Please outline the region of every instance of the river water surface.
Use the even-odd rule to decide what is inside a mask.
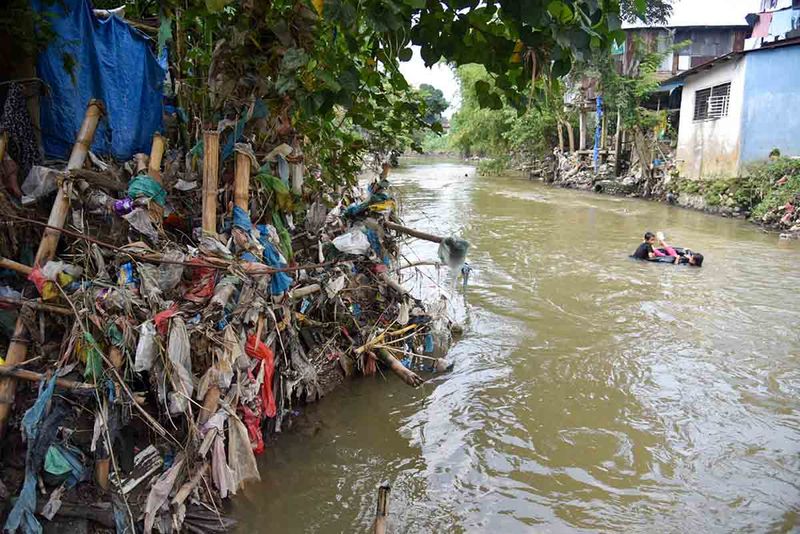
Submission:
[[[459,234],[471,242],[470,263],[474,269],[467,290],[450,293],[447,274],[428,267],[415,291],[434,296],[441,280],[453,313],[467,330],[449,354],[456,368],[414,391],[393,376],[352,380],[305,412],[301,429],[279,437],[260,460],[263,480],[236,503],[244,532],[365,532],[371,521],[378,484],[387,480],[392,486],[390,501],[391,532],[764,532],[797,531],[800,519],[800,244],[784,242],[752,225],[659,204],[558,189],[516,178],[476,178],[472,166],[406,162],[391,175],[406,224],[435,234]],[[672,243],[702,251],[707,259],[703,269],[634,262],[628,258],[646,230],[665,230]],[[436,247],[416,241],[407,252],[410,258],[435,259]]]

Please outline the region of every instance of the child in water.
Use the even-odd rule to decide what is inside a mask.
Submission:
[[[657,235],[647,231],[644,236],[644,240],[635,251],[632,257],[641,260],[680,264],[687,264],[692,266],[701,267],[704,259],[702,254],[694,253],[689,250],[677,250],[670,246],[666,243],[664,234],[659,231]],[[655,247],[658,242],[659,247]]]

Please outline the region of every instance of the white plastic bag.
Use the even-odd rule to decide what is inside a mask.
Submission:
[[[366,235],[359,229],[355,229],[332,240],[333,245],[340,251],[346,253],[356,255],[366,255],[370,249],[370,244]]]
[[[174,415],[186,411],[194,389],[193,379],[190,342],[185,323],[181,317],[177,316],[171,319],[171,325],[167,347],[168,357],[172,365],[171,379],[174,391],[169,394],[170,400],[169,412]]]
[[[140,333],[135,355],[134,368],[135,372],[149,371],[152,367],[156,352],[156,340],[155,342],[156,330],[153,321],[147,320],[139,326]]]
[[[46,167],[36,165],[32,167],[20,188],[23,194],[21,201],[24,207],[34,203],[39,199],[57,190],[58,186],[58,179],[61,173],[59,171]]]

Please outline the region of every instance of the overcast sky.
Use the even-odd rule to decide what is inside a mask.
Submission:
[[[669,25],[712,25],[745,24],[744,17],[749,13],[757,12],[760,7],[760,0],[676,0],[673,4],[673,16]],[[458,84],[450,68],[442,64],[437,65],[431,69],[425,68],[418,47],[414,47],[414,55],[411,61],[401,64],[401,71],[409,82],[414,86],[418,86],[423,83],[427,83],[441,89],[451,106],[445,114],[449,117],[457,106],[458,100]]]

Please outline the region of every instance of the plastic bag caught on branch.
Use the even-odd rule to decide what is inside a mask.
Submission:
[[[241,420],[236,415],[231,415],[228,420],[228,464],[233,471],[234,489],[234,493],[242,487],[246,481],[258,481],[260,478],[255,456],[251,446],[247,428]]]
[[[175,316],[172,320],[167,349],[168,357],[172,367],[171,379],[174,391],[169,394],[170,402],[169,410],[171,414],[177,414],[187,410],[194,387],[192,376],[192,368],[190,342],[185,323],[181,317]]]
[[[371,246],[368,238],[360,229],[356,228],[347,233],[341,235],[334,239],[332,242],[336,249],[344,253],[356,255],[366,255],[369,251]]]
[[[465,240],[452,236],[444,239],[440,244],[438,251],[438,255],[441,262],[448,265],[451,269],[458,270],[465,261],[470,244]]]

